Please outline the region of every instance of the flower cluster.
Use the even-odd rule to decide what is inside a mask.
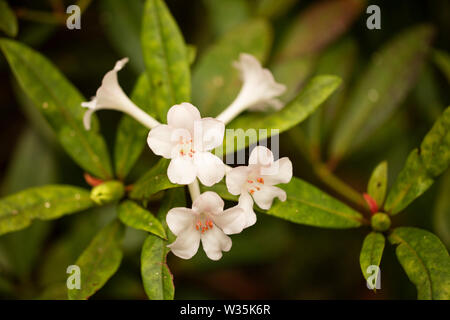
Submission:
[[[243,83],[242,88],[235,100],[216,118],[202,118],[198,108],[186,102],[172,106],[167,113],[167,124],[161,124],[137,107],[125,94],[118,83],[117,72],[122,69],[128,59],[123,59],[117,62],[115,67],[104,76],[101,87],[97,91],[96,96],[89,102],[81,104],[88,109],[84,118],[84,125],[89,131],[91,114],[100,109],[112,109],[127,113],[150,129],[147,141],[149,147],[155,154],[171,160],[166,174],[172,183],[183,185],[189,185],[193,202],[191,208],[173,208],[167,213],[166,220],[168,227],[177,238],[169,247],[176,256],[188,260],[197,253],[201,241],[205,253],[210,259],[217,260],[222,257],[222,253],[231,250],[232,242],[228,235],[240,233],[244,229],[255,224],[257,218],[253,208],[254,201],[261,209],[269,210],[275,198],[285,202],[287,193],[274,185],[290,182],[292,175],[292,162],[287,158],[282,158],[275,161],[272,151],[263,146],[258,146],[253,149],[248,160],[248,166],[229,167],[223,163],[222,159],[213,154],[212,150],[222,145],[226,124],[243,111],[262,111],[271,106],[277,109],[282,108],[281,102],[275,98],[285,92],[285,86],[276,82],[270,71],[263,68],[257,59],[250,55],[242,53],[235,66],[240,72]],[[224,176],[228,192],[239,197],[238,205],[224,211],[224,202],[217,193],[210,191],[200,194],[198,180],[205,186],[210,187],[222,180]]]

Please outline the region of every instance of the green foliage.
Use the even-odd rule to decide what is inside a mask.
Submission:
[[[234,129],[234,134],[228,133],[224,139],[224,147],[226,153],[232,153],[260,140],[269,137],[273,134],[272,129],[279,131],[275,133],[281,133],[293,127],[301,122],[317,109],[336,89],[340,83],[340,79],[335,76],[322,75],[313,78],[297,96],[297,97],[282,109],[274,113],[248,113],[237,118],[227,125],[226,130]],[[268,129],[260,132],[259,129]],[[251,130],[250,134],[246,131]]]
[[[234,27],[215,43],[209,47],[199,60],[194,69],[192,77],[192,101],[194,105],[198,107],[203,116],[217,116],[226,106],[230,104],[238,92],[241,84],[237,71],[233,70],[232,62],[238,60],[240,53],[246,53],[254,55],[257,59],[263,63],[266,61],[272,41],[272,31],[270,25],[264,20],[260,19],[256,19]]]
[[[418,299],[450,300],[450,258],[445,247],[435,235],[429,232],[417,228],[405,227],[401,227],[394,230],[389,237],[389,241],[393,244],[398,245],[396,249],[396,255],[409,278],[416,285]]]
[[[143,200],[147,199],[152,195],[159,191],[171,188],[175,188],[179,185],[173,184],[168,180],[167,174],[167,170],[170,160],[165,159],[161,157],[161,160],[145,174],[138,180],[137,180],[129,194],[129,198],[137,200]]]
[[[369,180],[367,191],[371,197],[376,203],[378,207],[382,206],[385,198],[387,187],[388,169],[388,165],[386,161],[384,161],[377,165],[377,166],[373,171]]]
[[[85,99],[48,60],[37,52],[18,42],[12,40],[0,39],[0,45],[16,77],[22,88],[44,115],[56,133],[59,140],[66,152],[85,170],[101,178],[107,179],[112,176],[111,164],[105,142],[95,129],[95,125],[88,132],[84,128],[82,122],[84,111],[81,104]],[[92,120],[95,124],[95,116]]]
[[[443,176],[439,191],[438,193],[433,215],[433,222],[434,230],[447,247],[450,247],[450,196],[449,198],[450,190],[450,171],[446,171],[448,172]]]
[[[370,232],[365,238],[361,249],[360,256],[360,267],[366,281],[373,273],[367,272],[367,268],[372,265],[378,266],[379,268],[381,261],[385,245],[385,238],[382,233],[374,232]]]
[[[400,104],[413,85],[419,74],[420,68],[430,48],[430,43],[434,32],[430,26],[423,25],[411,28],[398,35],[373,56],[372,60],[358,82],[348,101],[348,105],[334,133],[330,146],[330,152],[333,157],[338,159],[343,157],[350,151],[363,142],[383,123],[389,118]]]
[[[13,231],[19,230],[29,226],[34,219],[47,220],[60,218],[61,216],[84,210],[94,205],[90,198],[89,192],[83,189],[76,187],[60,185],[49,185],[47,186],[30,188],[25,190],[0,199],[0,235]]]
[[[15,37],[17,35],[18,31],[18,25],[16,17],[13,11],[9,6],[6,0],[0,0],[0,30],[4,31],[7,35],[11,37]]]
[[[172,207],[186,207],[186,202],[183,189],[175,189],[167,191],[158,213],[158,217],[164,226],[169,239],[169,242],[153,235],[148,236],[143,246],[141,256],[141,273],[146,294],[151,300],[171,300],[174,296],[174,290],[173,277],[166,263],[166,258],[169,251],[168,244],[174,241],[174,236],[169,230],[165,221],[166,214]]]
[[[98,233],[77,260],[75,264],[80,268],[80,276],[81,289],[68,289],[68,296],[70,300],[78,300],[87,299],[100,289],[117,270],[121,262],[123,254],[121,248],[121,244],[124,233],[124,227],[119,221],[115,220],[109,224]]]
[[[141,38],[147,77],[150,81],[150,90],[153,104],[158,111],[159,118],[166,123],[166,115],[169,108],[178,103],[190,101],[190,74],[186,48],[182,35],[176,23],[165,4],[162,0],[147,0],[145,6],[142,25],[142,31]]]
[[[434,50],[433,55],[434,60],[436,64],[441,70],[446,77],[450,85],[450,55],[447,53],[443,51],[439,50]]]
[[[150,212],[146,210],[140,206],[136,203],[128,200],[121,203],[118,208],[118,217],[124,224],[136,229],[143,230],[151,233],[164,239],[166,239],[166,233],[163,227],[158,219]]]

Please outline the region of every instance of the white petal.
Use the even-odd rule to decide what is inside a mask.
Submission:
[[[226,176],[226,185],[229,192],[234,195],[238,195],[241,194],[242,189],[247,180],[250,173],[251,169],[246,166],[241,166],[233,168],[228,172]]]
[[[261,208],[265,210],[269,210],[272,205],[272,203],[275,197],[278,197],[280,201],[285,201],[286,199],[286,192],[283,190],[277,187],[271,186],[262,186],[261,185],[260,190],[254,192],[252,196],[257,205]]]
[[[260,169],[261,177],[263,178],[266,185],[274,185],[282,183],[287,183],[292,179],[293,173],[292,163],[289,158],[284,157],[274,162],[271,166],[267,167],[261,167]]]
[[[172,152],[176,144],[172,139],[173,134],[173,130],[170,126],[162,124],[157,126],[151,130],[148,135],[147,141],[148,145],[152,151],[154,153],[168,159],[172,158]]]
[[[86,130],[90,130],[91,124],[91,118],[92,114],[96,111],[93,109],[89,109],[85,111],[83,118],[83,123]]]
[[[195,255],[198,250],[200,242],[200,233],[196,230],[194,226],[191,228],[186,230],[180,233],[174,242],[168,246],[171,250],[173,254],[183,259],[190,259]]]
[[[247,192],[243,192],[240,196],[238,206],[244,210],[245,220],[245,224],[244,228],[250,227],[251,226],[255,224],[257,220],[257,217],[253,209],[253,200],[249,193]]]
[[[177,207],[178,208],[173,208],[167,213],[166,217],[166,221],[169,228],[172,232],[177,236],[185,230],[190,228],[194,225],[196,216],[192,209]]]
[[[183,185],[192,183],[195,180],[197,172],[193,162],[190,158],[188,159],[184,157],[177,157],[172,159],[169,165],[167,173],[169,179],[171,183],[178,184],[183,184]]]
[[[211,186],[214,184],[219,182],[224,177],[225,173],[225,166],[222,160],[209,152],[196,152],[193,157],[197,172],[197,175],[202,184],[206,186]]]
[[[220,146],[223,142],[225,127],[224,122],[220,121],[213,118],[204,118],[200,120],[194,122],[194,135],[195,139],[194,142],[195,150],[204,151],[208,151]]]
[[[214,225],[212,229],[210,229],[201,235],[201,239],[204,251],[211,260],[219,260],[222,256],[222,251],[226,252],[230,250],[232,245],[232,241],[221,229]]]
[[[187,102],[172,106],[169,110],[167,114],[167,124],[175,128],[184,128],[192,132],[194,128],[194,121],[202,119],[199,111],[196,107]]]
[[[272,152],[271,151],[271,150],[264,146],[256,146],[252,151],[249,158],[249,164],[256,164],[260,165],[265,166],[271,165],[274,161],[274,157]]]
[[[201,194],[193,203],[192,207],[195,212],[200,213],[208,213],[217,214],[223,211],[224,202],[216,192],[208,191]]]
[[[246,215],[244,209],[236,206],[217,214],[211,215],[212,219],[217,226],[222,229],[225,234],[236,234],[241,232],[246,226]]]
[[[281,110],[284,106],[285,105],[281,100],[274,98],[273,99],[269,99],[261,103],[252,105],[252,106],[247,109],[250,111],[259,112],[276,111]]]

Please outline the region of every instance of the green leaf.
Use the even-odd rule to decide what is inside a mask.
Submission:
[[[159,221],[153,214],[132,201],[127,200],[121,203],[118,208],[118,218],[126,225],[133,228],[146,231],[151,233],[164,239],[167,237],[165,231],[163,227]]]
[[[385,238],[382,233],[374,232],[370,232],[364,240],[360,254],[360,263],[361,269],[365,279],[367,280],[372,274],[367,272],[367,268],[372,265],[378,266],[379,268],[385,245]]]
[[[370,178],[367,189],[368,193],[371,197],[375,201],[379,208],[382,206],[385,198],[387,188],[388,170],[388,165],[386,161],[384,161],[377,165],[377,166],[373,171]]]
[[[424,165],[429,173],[433,176],[437,176],[444,172],[448,167],[450,163],[450,107],[447,107],[424,138],[420,147],[420,152]]]
[[[149,130],[133,118],[127,115],[123,115],[118,127],[117,132],[114,150],[115,167],[115,171],[118,178],[124,180],[128,174],[146,146],[146,140]],[[154,117],[156,116],[155,110],[152,109],[151,98],[149,91],[150,85],[146,75],[142,74],[139,78],[133,90],[131,97],[132,101],[144,111]]]
[[[141,274],[145,291],[149,299],[158,300],[171,300],[174,296],[174,291],[173,278],[166,263],[166,257],[170,249],[166,246],[170,243],[174,241],[174,236],[167,227],[165,220],[166,215],[169,210],[174,207],[186,207],[186,202],[183,189],[178,189],[168,190],[165,195],[158,213],[159,218],[165,226],[167,233],[169,236],[169,242],[153,235],[148,236],[142,248],[141,261]]]
[[[447,107],[424,138],[422,142],[420,151],[415,148],[410,154],[403,169],[399,174],[388,194],[385,206],[385,210],[392,214],[398,213],[408,205],[415,199],[424,193],[433,183],[435,178],[447,169],[450,163],[450,107]]]
[[[201,57],[195,67],[192,78],[192,98],[193,104],[197,106],[203,116],[217,116],[238,94],[241,84],[238,73],[232,66],[233,61],[239,60],[239,53],[246,53],[254,55],[258,60],[264,63],[269,53],[272,40],[272,33],[270,25],[264,20],[257,19],[235,27],[228,32],[207,50]]]
[[[210,25],[211,30],[214,36],[220,35],[224,33],[240,23],[244,22],[249,16],[250,11],[248,4],[245,0],[230,0],[224,1],[208,0],[204,0],[203,2],[207,9],[208,13],[208,21]]]
[[[122,56],[130,58],[130,64],[137,73],[145,72],[145,68],[140,40],[142,14],[143,10],[143,1],[133,1],[125,2],[121,0],[101,0],[101,21],[104,27],[104,30],[109,40],[112,44]]]
[[[442,177],[442,181],[439,188],[433,214],[433,226],[436,233],[445,244],[450,248],[450,196],[449,198],[450,190],[450,171],[446,171],[448,172]]]
[[[284,14],[296,4],[296,0],[258,0],[256,11],[258,15],[268,18],[273,19],[277,18]]]
[[[337,126],[330,145],[330,153],[334,159],[340,159],[350,151],[360,145],[393,114],[414,84],[420,73],[421,67],[430,48],[430,43],[434,32],[430,26],[422,25],[407,30],[397,36],[383,47],[379,52],[375,54],[349,98],[348,104]]]
[[[279,111],[271,113],[248,113],[238,117],[227,126],[227,130],[235,130],[231,133],[227,132],[224,139],[224,146],[227,154],[242,149],[251,144],[275,134],[281,133],[293,127],[301,122],[317,109],[317,107],[327,99],[336,89],[340,83],[340,79],[335,76],[322,75],[313,78],[297,96],[295,99]],[[216,148],[216,154],[219,154],[220,150]]]
[[[181,33],[174,19],[171,15],[165,3],[161,0],[147,0],[145,6],[143,18],[141,39],[147,76],[150,81],[152,102],[158,111],[159,117],[163,122],[166,122],[166,115],[169,108],[178,103],[190,101],[190,72],[188,63],[186,46]]]
[[[278,186],[287,192],[287,200],[283,202],[276,200],[270,209],[265,213],[296,223],[325,228],[330,228],[337,229],[357,227],[361,225],[363,218],[360,214],[341,202],[323,192],[323,191],[298,178],[293,177],[290,183]]]
[[[419,154],[418,149],[414,149],[409,155],[403,168],[395,180],[393,185],[389,191],[384,208],[390,214],[394,215],[401,211],[415,199],[425,192],[434,182],[427,172],[422,160]]]
[[[303,55],[318,52],[330,43],[335,40],[350,27],[352,23],[360,14],[365,6],[365,1],[357,0],[331,0],[316,2],[312,5],[300,13],[293,24],[287,31],[281,42],[275,58],[278,61],[291,59]]]
[[[433,55],[433,59],[435,63],[441,70],[446,77],[450,85],[450,55],[446,52],[439,50],[434,50]]]
[[[416,286],[418,294],[418,299],[450,300],[450,258],[445,247],[435,235],[427,231],[415,228],[407,227],[401,227],[394,230],[389,237],[390,242],[397,245],[396,252],[397,257],[411,282]]]
[[[167,170],[170,160],[168,160],[163,158],[133,185],[133,188],[129,194],[129,198],[137,200],[145,200],[153,194],[159,191],[171,188],[179,187],[179,185],[173,184],[170,182],[167,176]]]
[[[33,219],[47,220],[56,219],[64,215],[84,210],[93,206],[95,204],[91,201],[89,191],[77,187],[61,185],[48,185],[46,186],[30,188],[6,197],[0,199],[0,235],[13,231],[20,230],[30,225]]]
[[[121,262],[123,255],[121,245],[124,233],[124,227],[119,221],[115,220],[100,231],[94,238],[77,260],[75,264],[80,268],[80,279],[81,289],[68,289],[68,298],[71,300],[78,300],[87,299],[100,289],[117,270]]]
[[[89,131],[85,130],[82,122],[84,111],[80,104],[85,100],[77,90],[47,59],[28,47],[12,40],[0,39],[0,45],[16,77],[22,88],[44,115],[56,133],[61,144],[68,154],[85,170],[102,179],[109,179],[112,175],[112,171],[109,157],[105,142],[95,129],[96,120],[94,116],[94,128]]]
[[[0,0],[0,30],[4,31],[7,35],[11,37],[15,37],[17,35],[18,29],[18,25],[16,17],[13,10],[9,7],[8,3],[4,0]]]

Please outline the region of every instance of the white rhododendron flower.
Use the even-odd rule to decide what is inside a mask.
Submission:
[[[117,72],[123,68],[128,61],[128,58],[124,58],[116,62],[114,69],[107,72],[103,78],[100,88],[97,90],[96,95],[91,101],[81,103],[82,106],[88,109],[84,115],[83,122],[86,129],[89,130],[91,121],[91,115],[98,110],[107,109],[121,111],[130,115],[148,127],[155,127],[159,123],[152,118],[133,103],[123,91],[118,82]]]
[[[205,186],[211,186],[221,180],[225,173],[225,167],[223,161],[209,151],[221,145],[223,141],[225,127],[223,122],[212,118],[202,118],[198,109],[190,103],[183,103],[181,104],[172,106],[169,110],[167,116],[168,125],[162,124],[157,126],[150,131],[147,141],[150,148],[154,153],[168,159],[171,159],[167,172],[169,180],[173,183],[180,184],[188,184],[193,183],[197,176]]]
[[[274,162],[273,154],[268,148],[261,146],[256,146],[250,154],[248,166],[240,166],[232,169],[226,176],[226,183],[228,191],[234,195],[240,195],[238,206],[244,209],[248,224],[246,227],[256,222],[256,216],[253,210],[253,199],[259,207],[266,210],[270,208],[275,197],[282,201],[286,201],[286,191],[274,186],[281,183],[287,183],[291,180],[293,172],[291,162],[286,156]]]
[[[276,98],[285,92],[286,86],[276,82],[271,72],[267,69],[262,67],[259,61],[254,56],[241,52],[239,60],[234,63],[234,65],[240,72],[241,77],[243,81],[243,85],[238,95],[231,105],[221,114],[217,118],[227,123],[243,111],[247,109],[253,111],[264,111],[271,107],[277,110],[283,108],[283,103]]]
[[[232,245],[232,240],[226,235],[239,233],[244,229],[243,210],[237,206],[223,211],[224,201],[214,192],[209,191],[202,194],[193,202],[192,209],[178,207],[172,209],[167,213],[166,220],[168,227],[177,237],[175,241],[168,246],[175,255],[184,259],[189,259],[193,257],[198,250],[201,240],[204,251],[211,260],[219,260],[222,256],[222,252],[226,252],[230,250]]]

